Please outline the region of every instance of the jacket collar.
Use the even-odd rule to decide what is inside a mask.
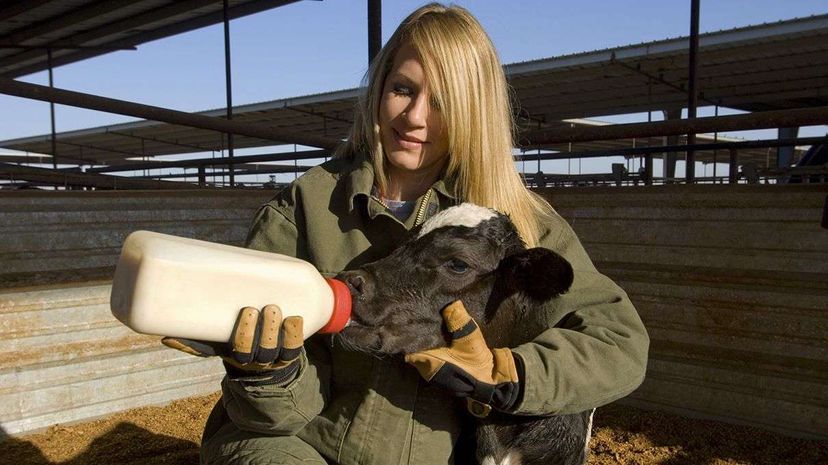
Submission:
[[[365,154],[360,152],[355,154],[351,171],[347,174],[346,191],[350,211],[353,211],[357,203],[355,200],[359,197],[369,197],[371,192],[374,181],[374,170],[371,161]]]
[[[359,205],[367,205],[366,199],[370,198],[374,183],[375,175],[372,162],[366,154],[360,152],[354,155],[352,169],[348,175],[346,186],[346,192],[348,200],[349,208],[351,212]],[[454,192],[454,184],[452,180],[439,179],[431,186],[434,190],[448,201],[447,204],[453,204],[457,202]],[[362,201],[355,201],[362,196]]]

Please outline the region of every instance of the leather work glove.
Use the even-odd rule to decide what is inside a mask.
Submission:
[[[303,320],[301,316],[291,316],[283,319],[281,311],[277,305],[267,305],[261,311],[252,307],[244,307],[240,311],[230,339],[227,343],[202,341],[179,338],[165,337],[161,342],[166,346],[200,357],[218,356],[222,358],[226,369],[231,378],[255,378],[243,380],[248,384],[262,385],[287,383],[293,379],[299,368],[298,360],[303,346]]]
[[[520,391],[520,383],[516,358],[508,348],[489,348],[480,329],[459,300],[444,308],[442,315],[452,339],[450,346],[405,355],[405,361],[415,367],[426,381],[455,393],[458,397],[466,397],[468,410],[475,416],[484,417],[490,413],[492,407],[502,411],[508,411],[516,404]]]

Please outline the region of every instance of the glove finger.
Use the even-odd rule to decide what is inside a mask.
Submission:
[[[259,310],[252,307],[244,307],[239,313],[232,335],[231,343],[232,351],[232,358],[237,362],[241,364],[247,364],[252,362],[254,358],[254,349],[257,347],[260,330],[258,323],[259,319]]]
[[[226,355],[226,343],[220,343],[169,337],[164,337],[160,342],[169,347],[193,355],[201,357],[217,356]]]
[[[455,301],[443,310],[443,317],[450,334],[451,341],[450,346],[452,358],[456,361],[474,365],[490,362],[491,358],[490,351],[481,330],[474,319],[469,314],[461,301]]]
[[[279,360],[287,364],[291,363],[299,357],[303,343],[303,318],[300,316],[291,316],[284,319],[282,326],[282,345],[279,356]]]
[[[255,361],[260,364],[268,364],[274,362],[278,358],[280,350],[280,331],[282,324],[282,313],[280,309],[277,305],[267,305],[261,311],[258,323],[261,329]]]
[[[458,300],[448,305],[442,312],[443,318],[447,328],[453,340],[459,339],[468,335],[475,331],[478,327],[475,321],[468,313],[463,303]]]

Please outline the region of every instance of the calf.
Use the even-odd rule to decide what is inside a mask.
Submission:
[[[542,248],[526,249],[509,217],[469,203],[445,210],[426,222],[412,238],[385,258],[338,276],[350,286],[353,297],[352,323],[341,333],[342,341],[352,348],[380,356],[399,355],[450,345],[450,337],[444,326],[441,310],[454,301],[461,300],[470,314],[478,323],[490,347],[514,347],[531,340],[549,326],[542,311],[532,311],[541,303],[566,291],[573,281],[573,270],[567,261],[552,251]],[[591,412],[554,416],[516,416],[493,411],[489,416],[477,420],[474,435],[476,446],[476,462],[484,464],[583,464],[591,426]]]

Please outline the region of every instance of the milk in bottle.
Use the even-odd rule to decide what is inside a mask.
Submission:
[[[287,256],[147,231],[135,231],[126,238],[115,272],[110,302],[113,315],[124,324],[139,333],[218,342],[228,341],[240,309],[246,306],[261,308],[269,304],[278,304],[284,317],[298,315],[303,317],[305,338],[317,332],[337,332],[344,328],[350,318],[351,296],[344,282],[322,277],[309,262]]]

